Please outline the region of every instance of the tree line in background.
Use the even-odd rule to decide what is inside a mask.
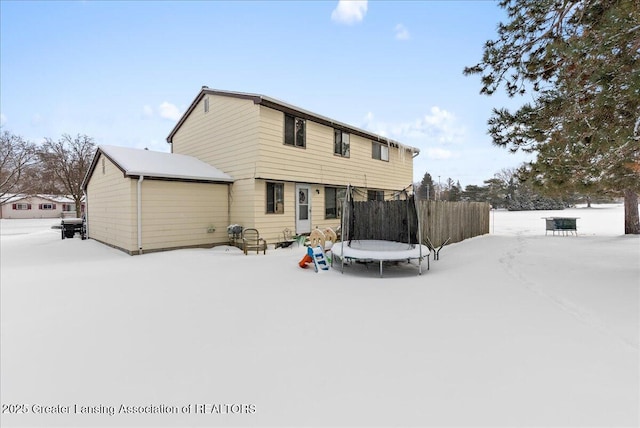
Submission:
[[[527,180],[525,172],[528,166],[524,165],[520,168],[504,169],[497,173],[491,178],[483,181],[483,185],[468,185],[463,189],[459,181],[448,178],[442,183],[436,183],[428,172],[423,176],[422,182],[413,184],[420,199],[427,200],[482,202],[488,202],[494,209],[505,209],[513,211],[528,210],[550,210],[563,209],[579,203],[585,203],[589,208],[592,202],[611,202],[615,200],[615,194],[609,194],[605,192],[584,192],[566,191],[560,192],[556,190],[541,188]]]
[[[32,195],[37,194],[44,194],[67,195],[74,200],[77,216],[81,217],[82,181],[96,150],[95,143],[91,137],[79,134],[75,136],[64,134],[57,141],[47,137],[43,143],[38,145],[8,131],[4,130],[0,134],[0,204],[16,194]]]
[[[531,100],[514,112],[503,108],[494,110],[488,122],[488,131],[495,145],[507,148],[513,152],[520,150],[536,154],[536,159],[521,170],[521,182],[551,194],[594,193],[615,194],[625,198],[625,234],[640,234],[638,195],[640,191],[640,0],[501,0],[499,6],[505,10],[508,19],[497,26],[497,39],[485,42],[482,61],[463,70],[465,75],[481,75],[481,94],[491,95],[502,88],[510,97],[527,94]]]

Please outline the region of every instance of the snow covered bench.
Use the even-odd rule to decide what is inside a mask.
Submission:
[[[555,231],[565,235],[574,232],[577,236],[577,217],[542,217],[545,219],[546,227],[545,236],[550,230],[555,236]]]

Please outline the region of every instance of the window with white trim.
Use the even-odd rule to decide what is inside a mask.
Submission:
[[[56,204],[48,203],[41,203],[43,204],[39,204],[39,209],[42,210],[55,210],[56,208]]]
[[[31,204],[23,203],[16,203],[12,205],[13,210],[30,210],[31,208]]]

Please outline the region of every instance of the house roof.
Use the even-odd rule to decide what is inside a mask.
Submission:
[[[100,145],[82,184],[85,189],[89,179],[96,167],[99,154],[102,154],[112,161],[127,177],[139,177],[186,181],[223,182],[227,183],[235,181],[231,176],[204,162],[194,157],[186,155],[106,145]]]
[[[399,147],[404,147],[416,155],[421,152],[418,148],[407,146],[399,142],[327,117],[303,109],[279,100],[264,95],[211,89],[204,85],[199,93],[171,131],[167,138],[167,143],[172,143],[173,138],[186,119],[205,95],[216,95],[250,100],[257,104],[261,105],[319,123],[333,128],[342,130],[358,136],[390,145],[395,145]]]
[[[32,198],[38,198],[46,200],[57,203],[74,203],[73,199],[67,196],[63,195],[34,194],[6,194],[2,197],[1,204],[5,204],[12,203],[22,200]]]

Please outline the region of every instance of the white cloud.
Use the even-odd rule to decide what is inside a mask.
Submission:
[[[159,105],[158,110],[160,117],[171,120],[176,121],[180,119],[181,115],[180,111],[179,111],[178,107],[171,103],[166,101]]]
[[[144,105],[143,107],[142,116],[145,118],[149,118],[153,117],[154,114],[153,109],[150,105]]]
[[[7,122],[8,119],[7,118],[5,114],[1,113],[0,114],[0,126],[4,126]]]
[[[375,120],[373,113],[368,112],[363,121],[363,128],[384,136],[401,141],[410,140],[422,142],[429,144],[442,144],[457,143],[463,141],[465,134],[464,128],[458,124],[456,117],[451,113],[436,106],[433,106],[428,113],[412,121],[392,123],[379,122]]]
[[[337,7],[332,12],[331,19],[336,22],[346,24],[353,24],[362,21],[367,11],[368,4],[368,0],[339,0]]]
[[[409,40],[410,38],[410,34],[407,28],[402,24],[397,24],[395,28],[395,38],[398,40]]]

